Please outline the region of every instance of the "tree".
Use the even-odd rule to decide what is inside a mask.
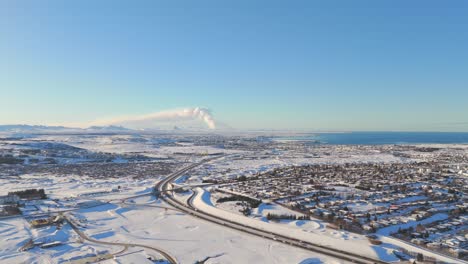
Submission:
[[[245,216],[249,216],[251,214],[251,210],[250,207],[246,206],[248,207],[245,207],[239,211],[242,212]]]
[[[9,215],[14,215],[21,214],[21,212],[17,206],[12,206],[8,205],[8,206],[3,207],[3,210]]]
[[[419,224],[416,226],[416,232],[420,232],[420,233],[424,231],[425,229],[423,225]]]
[[[335,215],[335,213],[333,212],[328,215],[328,220],[331,221],[334,219]]]
[[[422,253],[418,253],[417,256],[416,260],[420,262],[424,261],[424,255]]]
[[[248,178],[244,175],[241,176],[236,179],[239,181],[246,181],[247,179]]]

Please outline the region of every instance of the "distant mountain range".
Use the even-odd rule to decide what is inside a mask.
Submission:
[[[126,128],[122,126],[117,126],[112,125],[108,126],[92,126],[85,129],[86,130],[104,131],[133,131],[132,129]]]
[[[16,124],[12,125],[0,125],[0,133],[30,134],[57,133],[143,133],[141,132],[151,133],[164,132],[171,131],[179,133],[189,132],[212,132],[213,130],[207,128],[191,126],[187,126],[183,127],[174,125],[170,127],[162,127],[158,128],[142,129],[137,130],[128,128],[121,126],[110,125],[108,126],[93,126],[86,128],[77,128],[61,126],[32,125],[23,124]],[[217,130],[218,132],[221,130]]]
[[[134,130],[119,126],[92,126],[88,128],[75,128],[60,126],[31,125],[21,124],[16,124],[14,125],[0,125],[0,132],[23,133],[35,133],[58,132],[121,132],[125,131],[129,132]]]

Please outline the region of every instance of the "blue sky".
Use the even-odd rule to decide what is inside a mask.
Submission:
[[[0,124],[28,123],[37,124],[68,124],[126,115],[139,115],[186,107],[204,107],[210,109],[216,119],[235,128],[333,130],[363,130],[468,131],[468,1],[145,1],[85,1],[1,1],[0,6]]]

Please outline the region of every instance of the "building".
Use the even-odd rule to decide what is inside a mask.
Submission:
[[[16,195],[8,195],[4,196],[0,196],[0,205],[7,204],[13,204],[19,202],[20,198]]]

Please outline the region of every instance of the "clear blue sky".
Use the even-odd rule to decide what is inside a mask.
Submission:
[[[183,107],[205,107],[211,109],[216,119],[237,128],[306,129],[315,130],[397,130],[468,131],[468,1],[374,1],[90,1],[0,1],[0,124],[27,123],[41,124],[81,122],[122,115],[136,115]]]

